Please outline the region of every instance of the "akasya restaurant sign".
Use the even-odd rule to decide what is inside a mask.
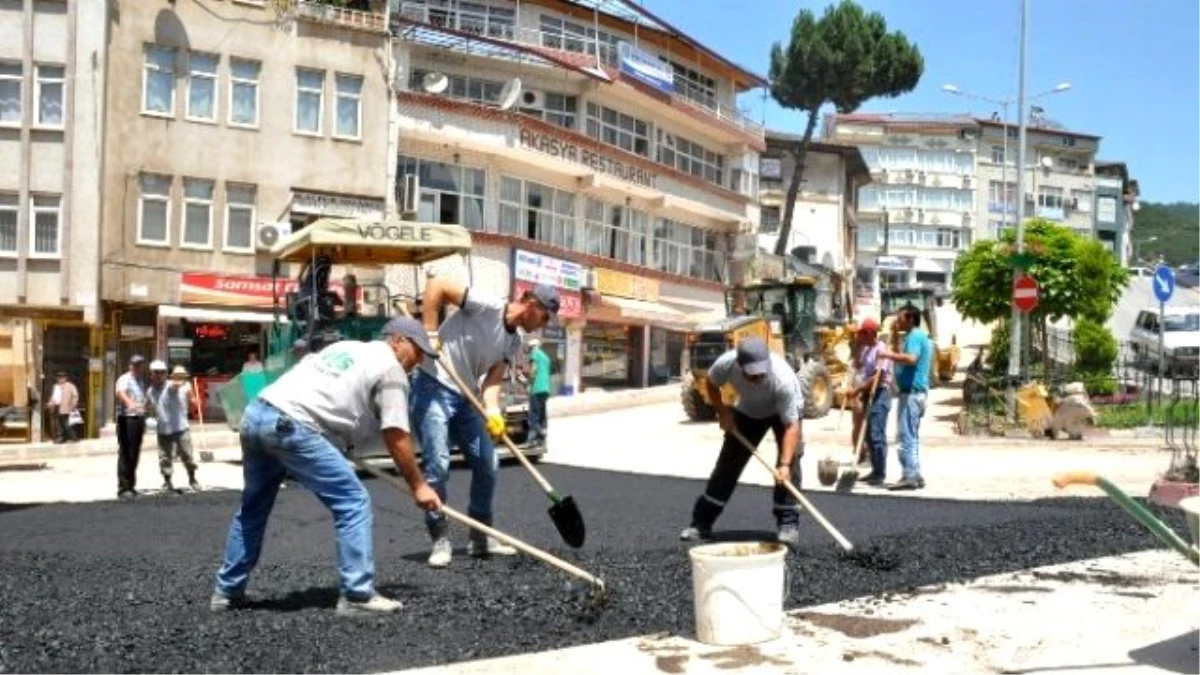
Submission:
[[[589,148],[581,146],[573,141],[538,131],[522,126],[519,133],[521,147],[586,166],[599,172],[604,173],[625,181],[651,188],[656,187],[657,173],[625,162]]]
[[[295,279],[275,278],[264,276],[230,276],[201,272],[183,272],[180,277],[180,304],[212,305],[234,307],[271,309],[274,305],[274,298],[277,293],[282,308],[287,293],[297,291],[298,283]],[[343,297],[344,290],[340,282],[330,282],[330,290]]]

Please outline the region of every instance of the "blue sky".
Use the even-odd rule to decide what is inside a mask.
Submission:
[[[1071,81],[1072,89],[1038,101],[1050,116],[1073,130],[1102,136],[1100,159],[1126,161],[1147,201],[1197,201],[1200,196],[1200,3],[1193,0],[1030,0],[1027,90],[1030,95],[1053,88],[1059,81]],[[891,30],[901,30],[922,49],[926,72],[915,91],[895,99],[876,99],[863,105],[862,112],[968,112],[987,117],[996,106],[943,93],[940,86],[949,83],[993,99],[1017,98],[1020,0],[859,0],[865,8],[882,12]],[[722,54],[765,76],[770,43],[786,40],[796,11],[807,6],[820,15],[828,2],[765,0],[642,0],[646,8]],[[767,102],[765,119],[769,128],[801,133],[801,117]],[[762,120],[762,96],[754,91],[740,102]],[[1009,107],[1011,120],[1016,121],[1016,104]]]

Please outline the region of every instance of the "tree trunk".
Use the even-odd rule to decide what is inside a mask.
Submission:
[[[791,178],[785,200],[779,234],[774,253],[781,256],[786,256],[793,220],[795,204],[800,192],[808,147],[813,135],[817,121],[818,108],[810,111],[804,134],[796,148],[791,151],[794,162]]]

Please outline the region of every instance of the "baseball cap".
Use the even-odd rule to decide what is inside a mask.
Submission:
[[[129,364],[132,365],[140,364],[145,362],[145,358],[143,356],[135,354],[129,360]]]
[[[381,330],[381,337],[400,336],[407,338],[413,341],[421,351],[427,355],[437,357],[437,352],[430,343],[424,328],[417,320],[407,317],[395,317],[387,322]]]
[[[770,352],[765,342],[759,338],[746,338],[737,346],[737,363],[741,366],[744,373],[748,375],[762,375],[767,373],[769,369]]]
[[[165,372],[167,368],[166,364],[160,360],[155,360],[150,363],[149,369],[156,372],[159,371]]]
[[[534,339],[529,340],[528,347],[533,348],[539,347],[541,345],[541,341],[535,337]]]
[[[560,299],[557,290],[552,286],[545,284],[537,284],[532,287],[530,291],[546,309],[551,316],[557,315],[560,307]]]
[[[878,322],[872,317],[867,317],[859,324],[859,332],[877,332],[879,328]]]

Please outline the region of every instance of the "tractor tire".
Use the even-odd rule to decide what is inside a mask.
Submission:
[[[700,422],[714,420],[716,416],[714,408],[707,404],[696,389],[694,377],[689,373],[684,377],[681,392],[681,400],[683,408],[689,420]]]
[[[818,419],[827,415],[834,404],[834,389],[832,385],[832,380],[824,363],[819,361],[811,361],[798,370],[798,377],[804,401],[803,419]]]

